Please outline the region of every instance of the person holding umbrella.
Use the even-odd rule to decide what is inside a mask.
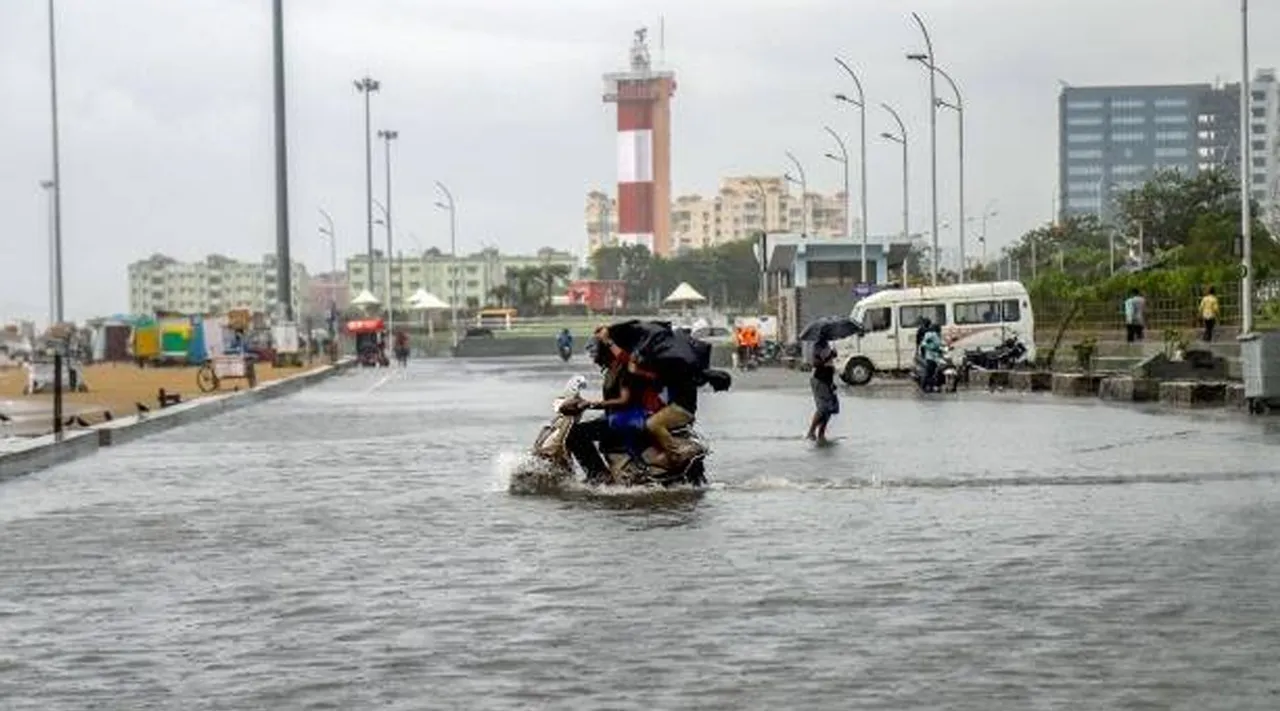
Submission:
[[[828,445],[826,431],[831,417],[839,413],[839,401],[835,383],[835,365],[836,351],[831,345],[831,341],[862,334],[863,330],[860,324],[848,318],[821,319],[808,325],[800,335],[800,340],[815,342],[811,362],[812,370],[810,382],[816,408],[805,437],[821,445]]]

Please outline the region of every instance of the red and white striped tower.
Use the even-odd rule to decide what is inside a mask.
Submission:
[[[652,70],[646,36],[646,29],[636,31],[631,53],[630,71],[605,74],[604,102],[617,104],[618,150],[618,243],[623,244],[643,244],[655,255],[667,256],[671,251],[670,223],[671,181],[670,139],[671,135],[670,100],[676,88],[674,72]]]

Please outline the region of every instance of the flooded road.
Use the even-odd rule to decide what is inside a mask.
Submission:
[[[1002,709],[1099,708],[1273,709],[1280,706],[1280,435],[1261,423],[1219,415],[1171,415],[1036,397],[968,396],[927,402],[905,390],[845,400],[832,429],[840,444],[817,450],[801,441],[812,403],[803,379],[775,373],[749,377],[730,393],[702,396],[700,425],[715,449],[708,471],[715,486],[700,499],[514,497],[505,492],[505,478],[534,435],[571,368],[532,361],[459,363],[415,362],[407,372],[349,374],[289,398],[241,410],[0,486],[0,709]]]

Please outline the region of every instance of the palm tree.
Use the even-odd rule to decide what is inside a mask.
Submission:
[[[526,266],[517,268],[508,268],[506,275],[509,283],[514,285],[514,293],[516,297],[515,305],[518,308],[538,305],[539,299],[535,293],[535,288],[540,282],[541,272],[538,266]]]
[[[507,284],[500,284],[490,289],[489,296],[496,301],[498,305],[505,308],[509,307],[512,295],[512,288]]]
[[[567,265],[563,264],[546,263],[539,267],[539,271],[543,287],[543,300],[544,310],[550,310],[552,300],[558,284],[569,277],[571,270]]]

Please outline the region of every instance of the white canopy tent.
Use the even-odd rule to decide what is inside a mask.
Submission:
[[[408,298],[407,303],[411,310],[422,312],[427,326],[429,341],[434,337],[434,326],[429,312],[449,310],[450,306],[438,297],[420,288]]]
[[[706,301],[705,297],[695,290],[691,285],[686,282],[682,282],[664,299],[664,303],[689,305],[695,303],[702,303]]]
[[[376,306],[380,304],[380,300],[367,289],[365,289],[358,294],[355,298],[351,300],[350,305],[362,307]]]

